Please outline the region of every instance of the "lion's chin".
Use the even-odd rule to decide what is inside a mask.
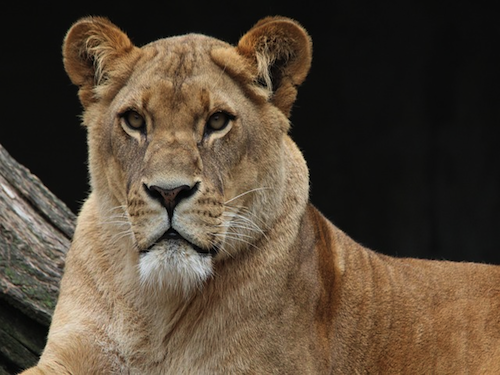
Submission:
[[[139,266],[140,281],[143,287],[155,289],[159,291],[167,291],[186,296],[190,295],[193,291],[200,290],[203,286],[204,282],[212,275],[213,270],[212,261],[212,257],[201,254],[186,241],[182,239],[160,241],[140,255]]]

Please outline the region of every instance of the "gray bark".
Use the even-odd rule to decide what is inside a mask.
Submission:
[[[0,375],[14,373],[35,364],[45,344],[46,336],[59,290],[59,282],[63,271],[65,254],[70,245],[76,219],[74,214],[42,184],[40,180],[12,158],[0,144]]]

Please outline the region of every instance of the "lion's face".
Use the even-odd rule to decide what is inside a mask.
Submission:
[[[159,40],[140,49],[131,45],[126,36],[107,20],[91,19],[74,26],[67,36],[65,58],[66,68],[72,80],[80,86],[80,97],[85,107],[84,122],[89,132],[89,160],[93,193],[100,197],[100,214],[116,236],[129,238],[138,256],[138,270],[145,285],[164,285],[186,292],[199,285],[213,273],[213,261],[235,256],[241,249],[257,245],[260,238],[265,237],[266,224],[274,220],[283,193],[285,173],[282,155],[288,125],[287,112],[292,103],[278,104],[271,101],[272,90],[255,84],[259,71],[254,69],[244,53],[220,41],[200,35],[190,35]],[[93,76],[91,85],[86,82],[89,68]]]
[[[91,150],[101,162],[98,168],[103,169],[93,175],[106,175],[105,188],[111,192],[116,201],[113,214],[122,214],[130,228],[130,233],[140,256],[141,277],[148,282],[162,282],[151,275],[171,280],[174,273],[179,279],[179,285],[190,285],[211,275],[213,256],[226,256],[238,250],[241,244],[255,241],[255,237],[263,232],[262,213],[249,211],[248,207],[261,207],[253,200],[266,199],[266,189],[271,189],[273,182],[268,177],[276,165],[259,165],[259,158],[266,160],[278,160],[271,154],[279,150],[283,133],[278,126],[266,126],[266,116],[277,117],[271,113],[274,107],[258,106],[248,100],[241,89],[211,58],[207,46],[214,42],[205,37],[187,36],[179,39],[160,41],[146,47],[143,52],[144,58],[138,61],[127,83],[103,110],[103,117],[90,123],[91,137],[95,134],[96,144]]]

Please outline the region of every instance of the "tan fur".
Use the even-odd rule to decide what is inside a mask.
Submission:
[[[308,201],[308,171],[302,155],[288,135],[288,118],[298,87],[305,79],[311,63],[312,44],[305,30],[291,19],[278,17],[261,20],[235,47],[203,35],[189,35],[159,40],[138,49],[123,32],[104,18],[84,18],[69,30],[63,48],[65,67],[72,81],[78,86],[88,133],[90,175],[92,191],[80,213],[46,347],[38,365],[25,374],[303,374],[500,373],[500,267],[474,264],[390,258],[361,247],[324,218]],[[192,189],[174,208],[172,218],[153,191],[155,186],[170,190],[185,185]],[[221,111],[232,115],[226,128],[208,131],[211,115]],[[130,127],[125,120],[132,109],[145,119],[146,127],[138,130]],[[158,240],[172,225],[184,239]],[[215,251],[211,256],[196,251]]]

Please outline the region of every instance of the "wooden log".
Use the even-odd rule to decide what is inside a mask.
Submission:
[[[35,364],[45,344],[47,332],[57,297],[60,279],[63,271],[65,254],[70,245],[76,219],[75,215],[33,175],[10,156],[0,144],[0,375],[13,373]],[[66,174],[63,178],[71,180],[71,176]]]

